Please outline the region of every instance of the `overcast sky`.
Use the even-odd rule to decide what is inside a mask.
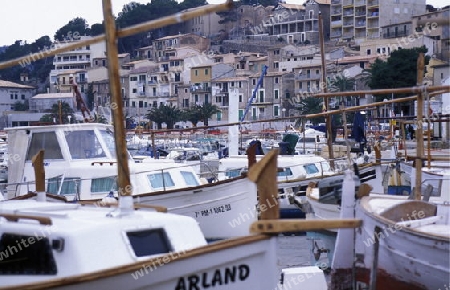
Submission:
[[[0,36],[0,46],[13,44],[17,40],[26,40],[29,44],[42,36],[47,35],[52,39],[56,31],[74,18],[79,17],[86,19],[89,25],[96,23],[101,23],[103,18],[102,11],[102,1],[98,0],[78,0],[74,1],[62,0],[1,0],[1,4],[0,25],[1,29]],[[117,15],[122,9],[123,5],[128,4],[132,0],[111,0],[112,2],[114,15]],[[448,5],[448,0],[427,0],[428,3],[438,8]],[[208,0],[209,4],[224,3],[226,0]],[[303,3],[305,0],[288,0],[287,3]],[[150,0],[133,0],[136,2],[145,4]]]

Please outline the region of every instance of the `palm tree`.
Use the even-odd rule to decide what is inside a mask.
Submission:
[[[168,105],[163,105],[159,107],[162,109],[162,112],[165,119],[164,123],[165,122],[167,126],[167,129],[173,129],[176,122],[181,121],[182,119],[182,114],[181,110],[171,104]]]
[[[160,129],[162,129],[162,124],[165,120],[161,108],[164,105],[160,105],[160,107],[155,107],[151,108],[145,116],[145,117],[151,121],[152,121],[157,124],[157,128]]]
[[[192,123],[193,127],[197,127],[198,121],[199,123],[202,119],[200,115],[200,112],[199,107],[201,106],[195,105],[191,107],[188,107],[190,108],[184,110],[184,112],[183,116],[185,121],[189,121]]]
[[[167,127],[167,129],[173,129],[175,123],[181,120],[182,120],[182,112],[176,107],[171,104],[167,105],[161,104],[158,108],[154,108],[150,109],[148,113],[146,114],[146,118],[156,123],[158,129],[162,129],[162,123],[166,123]]]
[[[329,83],[330,92],[341,92],[350,91],[354,90],[355,83],[355,79],[353,78],[348,78],[342,75],[336,75]]]
[[[69,123],[69,115],[71,120],[75,120],[74,112],[73,110],[67,102],[62,102],[60,103],[53,104],[53,105],[50,111],[50,114],[46,114],[41,117],[40,120],[42,122],[48,122],[53,123],[53,120],[57,121],[56,122],[56,123],[60,123],[60,119],[63,125]]]
[[[209,103],[205,103],[201,106],[198,106],[199,114],[200,117],[204,124],[204,126],[208,126],[208,121],[212,116],[212,115],[217,113],[220,112],[219,108],[215,105],[213,105]]]

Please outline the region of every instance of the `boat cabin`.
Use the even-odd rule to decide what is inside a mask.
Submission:
[[[46,192],[64,196],[69,200],[76,199],[101,199],[112,191],[117,192],[117,167],[114,137],[111,126],[97,123],[85,123],[80,124],[16,127],[6,129],[9,138],[8,151],[10,157],[8,161],[8,185],[7,190],[9,198],[27,193],[35,190],[35,176],[31,158],[41,150],[44,150],[44,165],[46,177]],[[132,193],[136,194],[197,186],[201,183],[195,172],[190,166],[177,164],[172,160],[157,160],[148,158],[137,163],[128,155]]]

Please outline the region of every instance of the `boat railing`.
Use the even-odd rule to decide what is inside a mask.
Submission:
[[[45,179],[45,183],[47,188],[47,192],[52,194],[64,196],[69,196],[76,195],[77,200],[81,200],[80,193],[80,185],[82,181],[93,180],[93,178],[76,178],[65,176],[63,174],[59,174]],[[201,167],[208,168],[208,172],[204,172],[198,177],[202,178],[202,176],[209,180],[214,181],[218,181],[217,170],[213,170],[213,166],[204,161],[200,161],[195,163],[183,164],[178,163],[168,167],[157,169],[136,171],[135,174],[155,174],[160,173],[163,177],[165,172],[171,171],[175,169],[179,170],[183,168],[192,168],[193,166],[200,165]],[[19,190],[19,187],[26,186],[26,192],[32,192],[31,188],[37,183],[34,181],[23,181],[25,182],[7,183],[2,183],[3,193],[14,192],[13,198],[19,196],[23,190]],[[100,191],[94,195],[102,196],[112,191],[113,192],[117,191],[117,175],[111,175],[109,176],[101,176],[102,180],[110,179],[112,180],[110,189]],[[155,189],[155,191],[165,191],[171,189],[167,186],[164,178],[162,178],[162,188]],[[74,183],[70,185],[66,182],[71,182]]]

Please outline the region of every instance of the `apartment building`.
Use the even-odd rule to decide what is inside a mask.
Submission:
[[[234,76],[230,77],[221,77],[216,79],[212,81],[212,90],[213,100],[212,104],[217,105],[221,112],[212,117],[217,121],[228,122],[229,107],[230,97],[230,93],[235,90],[238,97],[239,107],[239,119],[243,116],[246,105],[248,101],[248,92],[250,91],[249,82],[249,77],[243,76]]]
[[[382,38],[382,27],[388,25],[410,21],[413,16],[425,13],[426,9],[426,1],[424,0],[366,0],[331,0],[330,13],[330,36],[331,40],[339,41],[354,41],[358,44],[367,39],[378,39]]]
[[[62,84],[62,77],[66,77],[67,73],[69,70],[73,73],[79,73],[81,74],[90,68],[94,66],[93,60],[104,57],[106,52],[106,45],[104,41],[66,52],[55,55],[53,59],[53,64],[54,68],[50,71],[49,77],[50,83],[54,85],[50,87],[50,92],[57,92],[58,86],[59,84],[64,86],[66,84]],[[76,39],[71,39],[55,44],[60,47],[75,41],[91,39],[91,36],[81,36],[75,40]],[[83,79],[83,75],[79,75],[80,79]],[[85,74],[84,78],[86,78]]]
[[[100,67],[108,67],[108,60],[106,55],[99,57],[94,57],[92,60],[92,66],[93,68]],[[118,54],[118,59],[119,65],[120,67],[125,64],[130,62],[130,54],[128,53],[120,53],[122,54]]]
[[[428,49],[426,55],[449,62],[449,53],[450,41],[449,37],[450,33],[449,9],[445,10],[439,10],[421,15],[415,16],[410,20],[405,22],[388,25],[381,27],[381,38],[364,41],[360,46],[361,55],[375,55],[387,57],[394,51],[401,48],[408,49],[425,46]]]
[[[191,68],[191,72],[190,81],[191,85],[190,89],[191,95],[190,102],[194,104],[201,105],[205,103],[214,103],[213,99],[212,90],[212,82],[213,80],[225,77],[231,77],[235,75],[235,71],[232,65],[219,63],[214,63],[216,64],[204,65]]]
[[[186,33],[188,34],[183,34],[168,36],[162,38],[156,39],[153,43],[152,47],[154,60],[159,61],[168,60],[172,56],[176,56],[176,52],[172,49],[188,46],[196,50],[201,52],[205,51],[209,49],[210,43],[209,39],[192,33]]]
[[[430,49],[433,56],[441,60],[448,62],[450,61],[450,8],[447,7],[446,9],[439,9],[435,11],[419,15],[412,17],[412,26],[413,30],[423,35],[424,38],[428,38],[433,41],[431,49]]]
[[[251,105],[249,114],[246,116],[246,120],[253,120],[272,119],[274,118],[288,116],[290,106],[289,101],[293,95],[294,91],[293,73],[289,72],[268,72],[264,77],[255,95],[256,96]],[[250,76],[250,89],[247,95],[246,102],[246,106],[254,91],[260,78],[261,73]]]
[[[306,43],[319,44],[319,12],[322,14],[323,24],[325,34],[323,39],[328,40],[329,38],[330,20],[330,0],[308,0],[304,5],[290,4],[280,4],[275,8],[268,21],[263,25],[268,27],[268,31],[269,35],[274,35],[282,39],[289,44],[299,44]]]

